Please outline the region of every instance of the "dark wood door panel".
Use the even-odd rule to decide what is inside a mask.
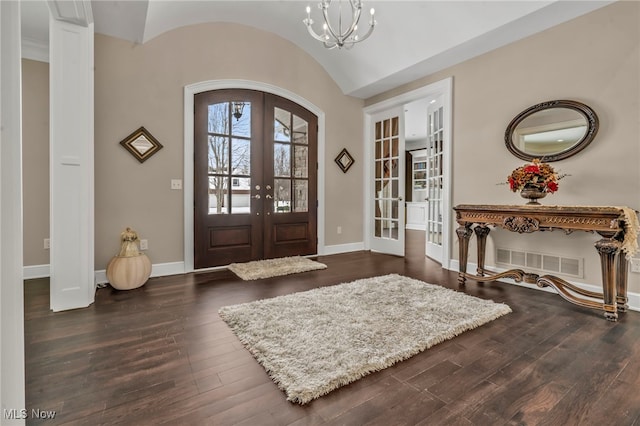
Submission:
[[[275,190],[278,182],[290,182],[291,199],[289,207],[284,209],[274,204],[278,198],[275,192],[265,205],[265,257],[273,258],[287,256],[313,254],[317,253],[317,117],[305,108],[286,99],[275,96],[265,97],[265,124],[264,135],[272,141],[270,149],[265,149],[265,179]],[[274,153],[276,144],[290,145],[292,158],[288,175],[279,175],[275,169],[278,161]],[[276,116],[276,111],[291,113],[290,131],[291,137],[289,142],[276,141],[274,135],[277,131],[275,127],[283,118]],[[296,183],[301,183],[307,190],[305,203],[307,211],[301,211],[300,205],[296,200]],[[296,172],[296,153],[299,148],[307,153],[303,171]],[[296,129],[296,124],[306,122],[306,132],[303,136],[300,129]],[[294,138],[297,131],[298,136],[306,138],[302,143]],[[286,127],[286,122],[280,124]]]
[[[262,258],[263,246],[260,236],[262,232],[262,217],[257,214],[263,210],[262,198],[254,197],[251,189],[258,185],[262,185],[263,165],[262,157],[263,153],[263,94],[257,91],[228,89],[195,94],[194,139],[194,265],[197,269]],[[235,129],[241,121],[233,116],[234,103],[244,103],[244,120],[247,128],[240,132]],[[244,176],[238,169],[240,155],[248,157],[250,176]],[[243,197],[248,201],[248,208],[234,210],[234,196]],[[244,179],[250,186],[234,192],[234,182]],[[222,213],[218,210],[221,206],[212,202],[219,196],[224,197]],[[219,112],[213,117],[211,109],[222,105],[220,111],[226,109],[226,113]],[[215,189],[215,184],[218,180],[226,185],[221,189]]]
[[[317,117],[303,107],[276,95],[248,90],[225,89],[195,95],[194,141],[194,265],[196,269],[265,258],[312,254],[317,253]],[[250,166],[239,167],[236,160],[245,154],[250,146]],[[247,121],[250,116],[250,133],[246,128],[234,134],[238,122]],[[245,106],[240,119],[233,115],[239,102]],[[235,202],[242,198],[243,203]]]

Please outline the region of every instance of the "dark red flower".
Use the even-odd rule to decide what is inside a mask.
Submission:
[[[533,165],[529,165],[525,166],[524,171],[526,173],[539,173],[540,171],[540,169],[538,165],[534,164]]]
[[[547,186],[548,192],[553,193],[558,190],[558,184],[555,182],[552,181],[547,184]]]
[[[510,189],[513,190],[515,189],[515,180],[513,178],[509,177],[508,180],[509,186],[510,184]]]

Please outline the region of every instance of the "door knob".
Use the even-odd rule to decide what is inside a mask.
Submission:
[[[260,194],[255,194],[257,195],[255,195],[251,197],[255,199],[259,199],[261,198]]]
[[[398,197],[398,201],[403,201],[403,197]]]
[[[267,199],[272,199],[273,197],[269,194],[268,194],[264,197]]]
[[[271,186],[267,184],[266,187],[267,190],[271,190],[273,188]]]
[[[260,190],[261,189],[260,185],[256,185],[255,188],[256,190]]]

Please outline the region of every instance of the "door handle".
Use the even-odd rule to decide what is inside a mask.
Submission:
[[[273,198],[272,195],[268,194],[264,197],[267,199],[272,199]]]
[[[403,201],[403,197],[398,197],[398,201]]]

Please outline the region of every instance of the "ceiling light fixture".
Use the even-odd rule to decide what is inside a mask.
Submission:
[[[326,48],[330,49],[337,48],[351,48],[354,44],[366,40],[371,34],[376,24],[374,17],[375,11],[372,7],[370,11],[369,29],[363,36],[357,35],[358,25],[363,4],[361,0],[348,0],[351,10],[351,23],[343,32],[342,7],[342,0],[338,0],[338,18],[337,29],[331,25],[329,15],[329,8],[331,4],[331,0],[323,0],[317,5],[322,11],[324,20],[323,31],[321,35],[315,32],[312,26],[314,22],[311,18],[311,10],[310,6],[306,6],[307,17],[303,21],[312,37],[317,40],[323,43]]]

